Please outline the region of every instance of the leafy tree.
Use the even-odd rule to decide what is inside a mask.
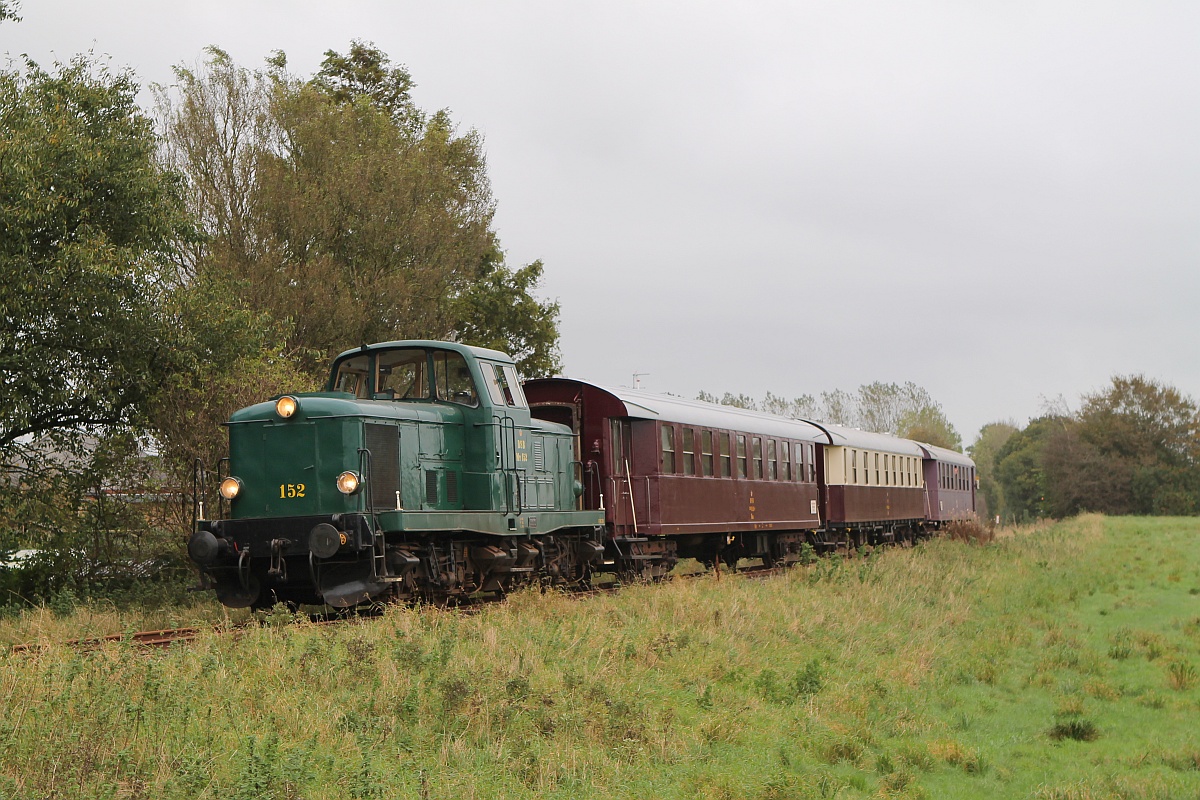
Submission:
[[[21,18],[18,14],[20,7],[20,3],[13,0],[0,0],[0,23],[9,20],[20,22]]]
[[[768,391],[759,406],[760,411],[785,417],[806,419],[814,417],[816,412],[815,400],[809,395],[803,395],[789,400]]]
[[[938,405],[934,404],[908,410],[897,421],[896,435],[909,439],[956,451],[962,451],[961,438]]]
[[[173,370],[173,328],[159,310],[169,284],[173,242],[191,239],[192,231],[183,212],[177,179],[155,168],[156,141],[151,121],[135,106],[137,85],[129,73],[114,73],[82,56],[49,72],[26,60],[24,70],[0,73],[0,455],[32,437],[50,433],[128,425],[139,406]]]
[[[514,271],[495,261],[487,261],[482,266],[479,275],[459,293],[455,300],[454,315],[459,321],[455,335],[465,342],[506,352],[515,360],[522,375],[527,378],[551,376],[561,371],[557,340],[557,320],[560,304],[537,301],[531,292],[540,280],[544,267],[540,260]]]
[[[1046,443],[1050,438],[1070,424],[1070,418],[1058,416],[1048,416],[1032,420],[1024,429],[1011,434],[997,452],[995,458],[995,474],[1003,492],[1005,515],[1008,519],[1025,520],[1047,516],[1049,512],[1047,481],[1043,463],[1043,455]]]
[[[986,514],[991,515],[1004,513],[1003,491],[995,473],[996,455],[1008,440],[1018,429],[1013,421],[1001,421],[986,424],[981,428],[976,440],[967,450],[976,464],[976,473],[979,479],[980,492]]]
[[[459,135],[446,111],[426,116],[411,105],[409,74],[373,47],[355,41],[346,57],[329,50],[318,74],[309,82],[287,74],[284,55],[276,54],[265,71],[253,72],[236,66],[225,52],[212,48],[200,70],[177,68],[178,96],[160,90],[160,111],[168,139],[167,158],[189,177],[189,200],[210,237],[191,259],[190,271],[235,290],[243,306],[265,311],[288,331],[282,350],[314,378],[322,376],[330,357],[348,347],[372,341],[405,338],[450,338],[516,347],[524,371],[534,375],[557,368],[557,304],[537,301],[531,293],[542,273],[541,263],[514,270],[504,267],[491,223],[494,208],[480,136],[473,131]],[[522,314],[494,313],[502,301],[521,308]]]
[[[422,114],[414,105],[409,94],[414,84],[409,72],[402,66],[392,66],[389,57],[371,44],[353,39],[348,53],[344,55],[328,49],[320,69],[311,82],[339,103],[351,105],[364,99],[369,104],[388,113],[401,126],[408,127],[419,124]],[[272,62],[277,67],[286,66],[286,59],[279,53]]]
[[[1045,511],[1052,517],[1061,518],[1084,512],[1097,512],[1111,514],[1129,514],[1133,473],[1128,463],[1108,458],[1084,436],[1082,427],[1076,419],[1064,418],[1063,423],[1047,437],[1044,443],[1041,460],[1045,484]]]
[[[1110,513],[1194,513],[1200,503],[1200,413],[1195,402],[1174,388],[1142,376],[1115,376],[1109,389],[1084,397],[1078,417],[1080,439],[1095,452],[1098,468],[1119,478],[1119,483],[1105,491],[1107,498],[1093,497],[1088,500],[1090,508],[1101,509],[1110,506]]]
[[[857,398],[849,392],[840,389],[829,392],[823,392],[821,396],[821,408],[818,414],[818,418],[832,424],[852,427],[856,425],[858,421]]]

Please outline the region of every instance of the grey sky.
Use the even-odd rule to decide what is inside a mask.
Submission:
[[[633,371],[646,372],[645,388],[693,397],[699,389],[792,396],[879,381],[918,382],[940,401],[967,443],[985,421],[1036,416],[1045,398],[1063,395],[1072,407],[1116,373],[1143,372],[1200,397],[1200,87],[1200,6],[1193,2],[630,2],[369,2],[24,0],[21,24],[0,24],[0,50],[46,62],[90,48],[134,69],[143,81],[169,82],[171,64],[197,61],[204,46],[216,43],[247,67],[282,48],[296,73],[311,74],[328,48],[344,51],[352,37],[371,41],[412,71],[422,108],[449,108],[457,122],[484,134],[498,210],[496,226],[511,262],[546,261],[545,294],[562,300],[562,347],[568,374],[601,382],[629,384]]]

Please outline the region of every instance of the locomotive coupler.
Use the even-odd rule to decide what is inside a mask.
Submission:
[[[268,571],[268,575],[277,577],[284,581],[287,581],[287,571],[286,562],[284,558],[284,550],[291,544],[290,540],[283,538],[276,538],[271,541],[270,566]]]

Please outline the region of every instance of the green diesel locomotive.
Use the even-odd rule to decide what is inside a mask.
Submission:
[[[218,513],[208,520],[200,507],[187,550],[220,601],[230,607],[264,607],[279,602],[346,607],[385,598],[443,601],[480,592],[503,592],[530,582],[567,584],[585,581],[604,559],[604,511],[582,509],[582,473],[570,428],[532,418],[511,359],[500,352],[448,342],[400,341],[364,346],[337,356],[325,392],[287,395],[237,411],[228,422],[230,454],[218,467]]]

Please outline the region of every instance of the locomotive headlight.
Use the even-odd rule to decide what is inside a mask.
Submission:
[[[227,500],[232,500],[237,497],[241,490],[243,485],[239,478],[231,476],[226,478],[220,483],[219,490],[220,495]]]
[[[289,396],[283,396],[276,401],[275,408],[276,413],[282,418],[286,419],[291,417],[296,413],[298,406],[298,402],[296,398]]]
[[[336,480],[336,484],[339,491],[346,495],[351,495],[355,493],[359,490],[361,483],[359,475],[352,471],[345,471],[338,476]]]

